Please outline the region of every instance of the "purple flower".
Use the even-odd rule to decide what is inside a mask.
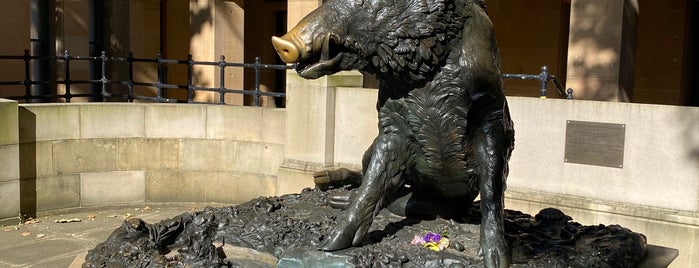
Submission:
[[[427,243],[430,242],[434,242],[439,243],[439,242],[441,239],[441,235],[438,233],[429,232],[423,237],[423,241]]]
[[[411,243],[413,245],[421,245],[426,248],[436,251],[441,251],[445,249],[449,246],[449,239],[445,237],[443,238],[441,234],[432,232],[428,232],[423,236],[415,235]]]

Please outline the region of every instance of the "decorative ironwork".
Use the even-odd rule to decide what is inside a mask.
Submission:
[[[292,65],[284,65],[264,64],[260,62],[260,58],[256,57],[254,63],[243,63],[227,62],[222,54],[218,61],[194,61],[191,54],[184,60],[165,59],[160,52],[155,59],[135,58],[131,52],[128,57],[110,57],[103,50],[100,56],[72,56],[68,49],[61,55],[47,57],[31,56],[29,50],[25,50],[23,56],[0,56],[0,60],[22,60],[24,64],[24,80],[18,81],[0,81],[0,86],[25,86],[25,95],[15,96],[2,96],[9,99],[22,100],[28,103],[38,100],[45,101],[56,99],[63,99],[68,102],[77,97],[87,97],[97,100],[105,101],[117,98],[125,99],[130,102],[136,100],[144,100],[156,102],[178,102],[197,103],[194,99],[194,91],[205,91],[218,93],[219,99],[218,104],[225,104],[225,94],[236,94],[253,95],[253,106],[259,106],[261,96],[268,96],[279,98],[285,98],[285,92],[264,92],[260,90],[260,72],[264,69],[282,70],[294,68]],[[254,90],[225,88],[225,71],[227,67],[240,68],[249,68],[255,71]],[[45,60],[63,64],[64,72],[62,79],[54,79],[50,81],[32,81],[30,67],[33,61],[37,62]],[[71,79],[71,65],[73,61],[88,61],[101,63],[101,79],[76,80]],[[193,66],[213,66],[219,68],[219,86],[214,88],[195,85]],[[158,71],[156,82],[134,81],[134,63],[150,63],[155,64]],[[167,65],[187,65],[187,85],[171,84],[167,82]],[[109,79],[107,76],[108,63],[127,63],[128,80]],[[66,91],[61,94],[34,94],[31,89],[33,85],[64,85]],[[167,98],[166,89],[182,89],[187,90],[187,100]],[[98,86],[99,88],[89,93],[72,93],[71,86],[85,84]],[[147,96],[137,95],[134,91],[134,86],[141,86],[155,88],[155,96]],[[121,93],[110,91],[108,87],[111,83],[126,87],[127,93]]]
[[[564,90],[561,84],[555,76],[548,73],[547,65],[541,66],[541,73],[537,74],[503,74],[503,79],[519,79],[538,80],[540,83],[540,98],[546,98],[547,86],[548,81],[553,82],[559,94],[567,99],[573,99],[573,89],[571,88]]]

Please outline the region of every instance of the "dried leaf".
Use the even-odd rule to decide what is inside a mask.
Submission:
[[[42,238],[46,236],[46,234],[38,234],[37,233],[36,238]]]
[[[127,219],[133,216],[134,215],[130,213],[126,213],[123,217],[125,219]]]
[[[115,218],[119,216],[116,215],[110,215],[106,217],[110,218]]]
[[[40,219],[36,219],[32,217],[26,217],[21,224],[24,225],[29,225],[41,222],[41,220]]]
[[[88,215],[87,218],[89,220],[94,221],[96,216],[94,215]]]
[[[26,237],[27,236],[31,235],[31,232],[26,231],[22,233],[21,234],[21,235]]]
[[[145,212],[145,211],[149,211],[152,209],[148,206],[145,207],[141,210]]]
[[[81,222],[82,220],[78,218],[74,218],[72,219],[65,219],[55,220],[56,223],[66,223],[77,222]]]
[[[42,221],[40,219],[36,219],[30,218],[26,220],[23,224],[25,225],[29,225],[39,223]]]

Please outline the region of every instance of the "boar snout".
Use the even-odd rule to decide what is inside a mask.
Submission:
[[[272,43],[277,53],[284,62],[289,63],[295,63],[299,61],[300,57],[300,52],[298,46],[291,41],[289,41],[287,35],[280,37],[272,36]]]

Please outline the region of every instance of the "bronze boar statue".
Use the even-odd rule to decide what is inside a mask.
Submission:
[[[321,244],[321,250],[332,251],[361,245],[376,214],[384,208],[408,216],[454,216],[470,205],[480,193],[481,228],[481,251],[486,267],[506,267],[510,264],[503,223],[503,201],[509,159],[514,146],[514,132],[503,88],[500,59],[492,25],[483,0],[328,0],[301,20],[291,31],[281,37],[272,37],[272,43],[284,62],[296,64],[296,70],[301,77],[314,79],[344,70],[358,69],[375,75],[379,81],[377,108],[379,116],[379,134],[364,155],[362,173],[343,170],[330,171],[317,175],[316,182],[320,185],[336,182],[354,182],[360,186],[351,198],[346,198],[345,211],[332,231]]]

